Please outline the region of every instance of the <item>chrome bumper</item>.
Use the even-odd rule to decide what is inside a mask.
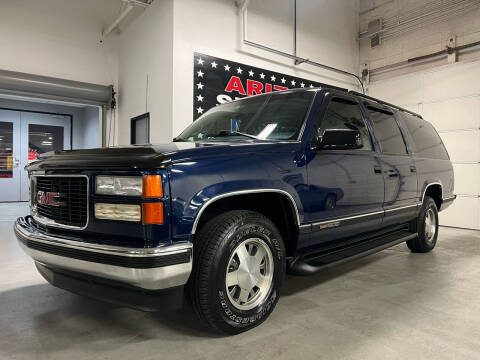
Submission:
[[[42,232],[32,225],[31,216],[23,218],[18,218],[14,225],[14,232],[23,250],[37,262],[42,264],[124,283],[132,286],[150,290],[159,290],[184,285],[188,280],[192,267],[192,243],[185,243],[149,248],[129,248],[95,244],[72,240]]]

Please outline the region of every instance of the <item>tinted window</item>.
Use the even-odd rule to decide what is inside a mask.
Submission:
[[[315,93],[314,91],[296,91],[294,92],[275,93],[247,98],[214,107],[198,119],[179,136],[180,139],[190,141],[206,141],[244,140],[249,137],[234,132],[239,132],[253,136],[259,139],[286,140],[294,140],[298,138]]]
[[[406,146],[404,140],[393,113],[367,106],[374,129],[375,135],[379,143],[383,153],[400,155],[407,154]]]
[[[341,98],[333,98],[329,103],[324,116],[317,123],[316,135],[321,137],[326,129],[342,129],[359,130],[362,139],[363,147],[359,150],[372,150],[371,142],[368,130],[365,124],[359,105],[353,101],[346,100]]]
[[[448,154],[438,134],[432,125],[428,122],[417,117],[407,113],[402,113],[403,117],[405,121],[407,128],[413,139],[416,149],[415,154],[420,157],[442,159],[449,159]]]

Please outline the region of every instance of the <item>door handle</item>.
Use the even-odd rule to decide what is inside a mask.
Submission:
[[[389,170],[388,172],[388,176],[391,177],[398,177],[399,175],[399,173],[397,171],[393,170]]]
[[[13,167],[16,168],[20,165],[20,160],[18,158],[14,158],[13,161]]]
[[[374,166],[374,173],[377,174],[381,174],[382,172],[381,167],[379,166]]]
[[[410,172],[412,173],[416,173],[416,167],[414,166],[410,166]]]

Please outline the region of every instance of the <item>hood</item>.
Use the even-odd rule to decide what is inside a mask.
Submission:
[[[203,158],[233,156],[270,151],[292,151],[300,146],[298,142],[293,142],[243,141],[241,142],[201,142],[197,143],[189,142],[173,142],[168,144],[141,146],[131,146],[78,150],[69,150],[49,152],[39,156],[38,160],[25,167],[30,171],[61,169],[67,169],[76,170],[80,169],[137,170],[157,168],[164,168],[172,163],[186,161],[199,160]]]

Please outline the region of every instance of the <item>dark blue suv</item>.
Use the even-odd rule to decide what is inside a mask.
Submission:
[[[168,145],[128,147],[48,153],[28,167],[31,183],[31,214],[16,221],[15,232],[20,244],[34,260],[41,274],[54,285],[81,294],[145,310],[181,305],[184,296],[201,318],[218,330],[228,333],[238,333],[259,325],[269,316],[278,301],[285,273],[308,274],[405,242],[412,252],[430,252],[435,246],[438,234],[438,213],[455,200],[453,169],[443,143],[431,124],[412,112],[364,95],[332,87],[315,89],[299,89],[253,96],[215,107],[203,115]]]

